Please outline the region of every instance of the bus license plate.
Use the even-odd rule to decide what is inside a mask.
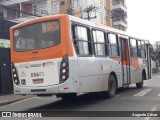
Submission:
[[[39,84],[43,83],[43,79],[33,79],[33,83],[35,84]]]

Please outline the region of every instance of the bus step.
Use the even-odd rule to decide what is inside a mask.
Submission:
[[[124,84],[123,87],[125,88],[129,88],[129,84]]]

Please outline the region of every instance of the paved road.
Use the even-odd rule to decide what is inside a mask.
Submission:
[[[41,111],[51,110],[58,111],[56,110],[63,111],[69,110],[74,111],[160,111],[160,75],[155,75],[152,80],[148,81],[145,81],[144,88],[140,89],[136,89],[135,85],[131,85],[130,88],[124,90],[120,89],[115,97],[111,99],[105,99],[97,97],[100,95],[96,94],[87,94],[78,96],[75,101],[64,101],[59,98],[51,97],[35,97],[27,99],[8,105],[1,107],[0,106],[0,111],[11,111],[9,110],[16,111],[37,110],[43,110]],[[129,120],[127,119],[134,120],[160,120],[160,118],[148,118],[150,117],[136,118],[134,117],[130,118],[124,117],[126,118],[110,118],[98,117],[100,118],[94,117],[90,117],[86,118],[86,117],[81,118],[75,117],[70,118],[62,117],[61,118],[55,117],[54,120],[78,120],[82,119],[86,120],[117,120],[115,119],[122,120]],[[46,120],[46,118],[27,118],[23,118],[23,120]],[[53,118],[47,118],[47,120],[53,120]],[[17,118],[13,118],[10,120],[17,120]],[[21,119],[18,120],[22,120],[22,117]],[[9,120],[8,117],[7,120]]]

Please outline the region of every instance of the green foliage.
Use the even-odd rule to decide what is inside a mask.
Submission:
[[[160,46],[157,46],[157,48],[151,55],[151,57],[153,61],[157,61],[160,66]]]

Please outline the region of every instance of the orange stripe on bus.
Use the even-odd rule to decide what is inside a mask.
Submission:
[[[131,57],[129,58],[133,60],[131,60],[132,62],[130,63],[130,66],[134,68],[139,68],[139,65],[138,58],[134,58]],[[117,58],[110,58],[113,60],[119,62],[121,61],[121,58],[119,57]],[[126,65],[126,63],[127,62],[123,62],[123,65]],[[129,64],[127,65],[128,67],[129,65]]]
[[[131,59],[132,63],[131,61],[131,67],[138,68],[139,68],[139,65],[138,58],[131,58],[132,60]]]
[[[121,61],[120,57],[115,57],[117,58],[111,58],[111,59],[119,62],[120,61]]]

